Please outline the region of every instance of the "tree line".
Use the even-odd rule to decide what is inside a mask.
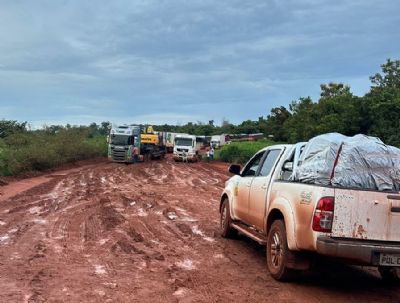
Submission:
[[[29,171],[39,171],[59,166],[63,164],[80,160],[98,157],[103,157],[107,155],[107,144],[104,136],[109,132],[107,123],[99,125],[93,123],[89,126],[59,126],[55,125],[51,126],[47,126],[37,130],[30,130],[29,125],[25,122],[21,122],[6,120],[0,120],[0,176],[9,175],[14,175]]]
[[[207,124],[191,122],[181,126],[175,125],[157,125],[155,129],[167,131],[182,132],[199,135],[251,133],[264,133],[266,137],[270,138],[275,141],[292,143],[302,141],[306,141],[317,135],[329,132],[337,132],[350,136],[360,133],[379,137],[386,143],[400,147],[400,60],[394,60],[388,59],[381,67],[382,71],[370,77],[371,86],[368,92],[362,97],[352,94],[350,86],[340,83],[321,84],[321,90],[319,99],[315,101],[310,97],[302,97],[286,106],[273,107],[270,114],[265,117],[261,116],[255,121],[248,120],[234,126],[225,119],[221,126],[215,126],[212,120]]]
[[[0,120],[0,139],[3,139],[12,135],[17,134],[35,133],[38,134],[53,134],[71,132],[79,132],[83,134],[88,138],[91,138],[99,136],[105,136],[109,133],[110,129],[111,123],[106,121],[99,124],[92,123],[88,126],[80,125],[74,125],[66,124],[65,126],[61,125],[51,125],[49,126],[45,125],[39,129],[32,130],[28,123],[29,122],[20,122],[13,120]]]
[[[282,106],[272,109],[271,113],[267,118],[267,133],[271,133],[276,140],[290,142],[305,141],[316,135],[329,132],[338,132],[350,136],[360,133],[379,137],[386,143],[400,147],[400,135],[399,131],[400,115],[400,60],[393,61],[389,59],[381,66],[382,71],[370,77],[371,86],[368,92],[363,96],[355,96],[351,91],[349,86],[342,83],[321,84],[320,98],[315,102],[309,97],[303,98],[292,102],[288,108]]]

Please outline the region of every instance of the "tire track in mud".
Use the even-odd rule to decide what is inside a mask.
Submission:
[[[310,288],[306,285],[285,286],[274,281],[266,273],[262,249],[247,240],[227,241],[218,236],[218,210],[220,193],[229,175],[208,163],[178,163],[166,160],[131,165],[117,164],[100,164],[55,177],[50,181],[19,195],[0,203],[0,285],[5,285],[8,289],[0,289],[0,301],[15,302],[210,302],[254,302],[258,301],[289,302],[315,302],[336,297],[345,301],[345,297],[331,291],[315,291],[316,296],[300,293]],[[399,297],[394,290],[388,296],[394,303]],[[362,296],[354,297],[359,301]]]

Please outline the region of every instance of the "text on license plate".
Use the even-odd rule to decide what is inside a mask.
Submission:
[[[400,255],[398,254],[387,254],[381,253],[380,256],[380,260],[379,264],[385,266],[400,266]]]

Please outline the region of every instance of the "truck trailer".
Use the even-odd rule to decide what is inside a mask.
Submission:
[[[211,138],[211,143],[210,141],[211,146],[215,148],[219,148],[225,145],[229,140],[229,136],[225,135],[226,134],[222,134],[220,135],[213,135]]]

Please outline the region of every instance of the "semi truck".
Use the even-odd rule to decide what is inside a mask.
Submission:
[[[242,169],[239,165],[231,165],[229,171],[235,175],[227,181],[220,200],[220,219],[221,233],[223,237],[232,237],[239,232],[266,246],[266,266],[273,277],[278,280],[287,280],[293,277],[294,271],[308,269],[313,255],[320,255],[339,259],[347,263],[377,267],[383,279],[398,281],[400,265],[400,194],[398,190],[383,191],[372,189],[303,183],[292,178],[302,161],[300,156],[304,149],[306,142],[293,145],[276,145],[265,148],[256,153]],[[341,145],[337,156],[333,157],[335,166],[340,164],[339,151],[345,149]],[[317,172],[321,167],[325,157],[318,160]],[[357,162],[344,161],[345,165],[355,166]],[[348,178],[353,181],[354,173]],[[333,173],[327,177],[335,177]],[[392,170],[399,170],[394,166]]]
[[[183,161],[186,156],[187,160],[193,162],[198,161],[199,157],[198,151],[198,147],[196,143],[196,136],[192,135],[184,134],[180,134],[175,136],[173,152],[173,159],[176,161]]]
[[[127,163],[132,162],[132,158],[133,148],[136,146],[139,150],[139,159],[143,160],[147,158],[155,159],[156,158],[163,158],[166,152],[165,141],[165,133],[161,132],[154,132],[152,126],[144,125],[113,125],[108,136],[108,158],[114,162],[123,162]]]
[[[227,143],[228,140],[227,139],[228,136],[224,134],[220,134],[222,135],[213,135],[211,138],[211,143],[210,141],[211,146],[215,148],[219,148],[223,146]]]
[[[166,132],[165,135],[165,142],[166,148],[168,153],[173,153],[174,149],[175,141],[175,137],[178,135],[187,135],[184,133]]]

